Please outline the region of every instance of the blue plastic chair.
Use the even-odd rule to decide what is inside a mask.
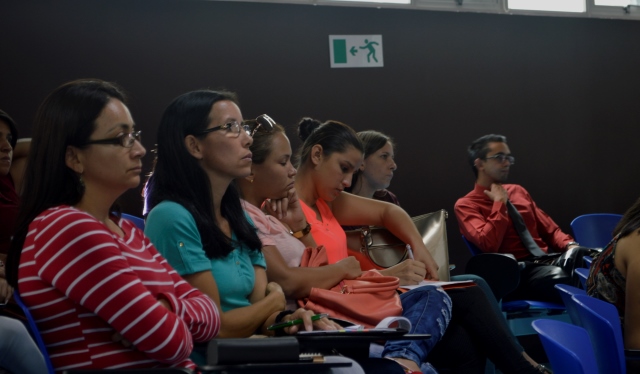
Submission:
[[[29,310],[22,300],[17,290],[14,290],[13,297],[17,304],[22,310],[24,314],[27,319],[29,330],[43,356],[48,369],[48,374],[54,374],[54,370],[46,348],[46,347],[33,318]]]
[[[144,219],[136,216],[124,213],[123,214],[122,212],[121,217],[128,220],[132,222],[135,226],[144,231],[145,226],[145,222]]]
[[[568,285],[562,284],[556,284],[554,287],[557,289],[562,299],[573,324],[581,326],[580,319],[577,306],[575,300],[572,299],[572,296],[577,295],[586,295],[586,291],[582,289]]]
[[[479,249],[476,245],[472,243],[463,235],[461,235],[463,240],[463,241],[473,256],[475,256],[484,253],[484,252]]]
[[[594,350],[591,344],[588,333],[584,328],[560,321],[543,319],[532,322],[533,329],[538,332],[541,341],[554,373],[563,374],[597,374],[598,372]]]
[[[571,223],[570,225],[574,234],[574,239],[583,246],[593,248],[603,248],[612,238],[612,232],[623,216],[619,214],[603,213],[595,213],[593,214],[587,214],[576,217]]]
[[[589,269],[590,268],[593,261],[593,257],[586,255],[582,257],[584,258],[583,259],[584,267]]]
[[[586,289],[586,283],[589,276],[589,269],[585,268],[578,268],[574,269],[574,271],[577,276],[578,276],[583,289],[587,290]]]
[[[474,257],[468,262],[466,272],[483,277],[491,287],[499,301],[503,296],[516,289],[520,278],[520,265],[512,254],[490,253],[484,253],[462,235],[464,241]],[[554,319],[569,322],[571,317],[563,311],[567,310],[564,305],[550,302],[527,300],[515,300],[502,303],[502,310],[506,315],[507,323],[514,335],[519,336],[535,334],[531,324],[535,320],[541,318]]]
[[[580,317],[581,324],[590,335],[593,348],[600,373],[615,374],[622,374],[626,373],[626,365],[622,330],[617,310],[614,305],[587,295],[574,295],[572,297],[576,303]]]
[[[540,301],[520,300],[504,302],[503,301],[502,306],[503,311],[507,312],[518,311],[526,309],[539,309],[564,310],[565,306],[554,303]],[[474,257],[478,255],[486,256],[487,254],[481,251],[476,245],[472,243],[462,234],[463,243],[464,242]],[[497,257],[497,263],[512,262],[517,262],[513,256],[509,254],[492,253],[488,255],[501,256],[507,256],[511,258]],[[491,274],[488,275],[471,272],[483,277],[486,281],[491,278]],[[509,288],[514,291],[517,287],[517,283]],[[493,289],[495,285],[490,284]]]

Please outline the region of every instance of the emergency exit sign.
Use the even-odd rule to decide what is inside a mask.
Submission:
[[[331,64],[331,68],[340,68],[375,67],[383,67],[383,56],[382,35],[330,35],[329,38]]]

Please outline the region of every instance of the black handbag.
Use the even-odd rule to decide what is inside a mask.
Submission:
[[[363,269],[384,269],[395,265],[408,258],[407,245],[384,227],[365,226],[354,230],[346,230],[348,252],[359,260]],[[412,220],[421,236],[424,243],[439,267],[438,275],[441,281],[449,281],[449,270],[448,247],[446,228],[447,211],[443,209],[438,211],[413,217]]]

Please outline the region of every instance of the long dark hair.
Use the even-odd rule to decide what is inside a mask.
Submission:
[[[59,87],[50,94],[40,106],[36,114],[33,130],[33,136],[25,176],[23,197],[16,227],[16,232],[8,255],[7,278],[12,286],[17,287],[18,270],[22,248],[30,223],[44,210],[61,205],[75,205],[80,201],[84,193],[84,188],[78,175],[66,165],[65,159],[66,151],[69,146],[84,148],[96,126],[95,122],[110,99],[115,98],[125,103],[125,95],[115,84],[96,79],[86,79],[69,82]]]
[[[392,138],[380,132],[372,130],[367,130],[356,133],[359,139],[360,139],[363,145],[364,149],[364,154],[363,156],[365,160],[371,155],[383,147],[389,142],[394,148],[395,146]],[[345,191],[352,192],[353,188],[356,184],[359,178],[361,178],[362,173],[363,172],[359,169],[354,172],[352,179],[352,182],[350,186],[345,188]]]
[[[10,144],[13,149],[15,149],[18,137],[17,127],[15,122],[7,113],[2,110],[0,110],[0,121],[2,121],[6,123],[9,127],[10,132],[12,137]]]
[[[323,123],[317,120],[311,118],[305,117],[298,123],[298,135],[304,142],[297,154],[297,167],[304,165],[310,156],[311,150],[314,145],[318,144],[322,146],[324,155],[329,156],[335,152],[345,152],[351,145],[361,152],[365,152],[362,143],[353,129],[347,125],[338,121],[330,120]]]
[[[180,204],[194,217],[202,242],[203,249],[209,258],[223,258],[234,250],[234,244],[222,231],[215,220],[210,181],[205,171],[188,151],[185,144],[185,137],[189,135],[200,137],[207,135],[199,135],[210,123],[209,113],[216,102],[226,100],[238,103],[236,95],[230,92],[205,90],[199,90],[183,94],[175,99],[164,111],[158,130],[157,141],[157,151],[153,171],[145,186],[145,214],[163,201],[168,200]],[[221,201],[221,213],[228,221],[238,240],[252,249],[259,250],[262,246],[254,227],[248,222],[240,202],[240,194],[234,181],[228,187]]]
[[[639,229],[640,229],[640,197],[625,213],[623,217],[616,227],[613,232],[613,236],[620,234],[620,237],[624,237]]]

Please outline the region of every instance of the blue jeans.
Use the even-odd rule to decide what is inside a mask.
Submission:
[[[21,321],[0,315],[0,367],[8,370],[13,373],[36,374],[49,372],[44,359],[36,344],[30,336],[28,331]]]
[[[451,300],[445,292],[433,286],[426,286],[417,288],[400,295],[403,308],[402,315],[411,321],[412,327],[409,333],[416,334],[431,334],[431,339],[415,340],[392,340],[387,342],[381,352],[372,348],[370,355],[374,357],[402,358],[411,360],[419,364],[423,373],[436,373],[435,369],[426,361],[426,357],[443,335],[451,318]]]

